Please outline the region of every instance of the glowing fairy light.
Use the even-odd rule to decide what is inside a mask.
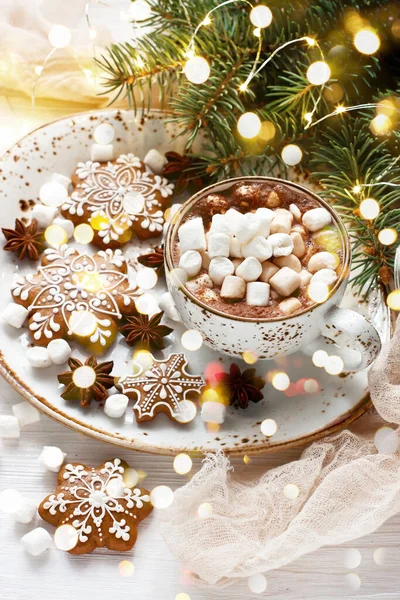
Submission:
[[[157,302],[154,296],[150,294],[144,293],[138,297],[135,301],[135,305],[137,310],[142,314],[148,315],[154,313],[158,308]]]
[[[309,123],[313,122],[312,121],[313,116],[312,113],[309,112],[304,115],[304,119]]]
[[[176,473],[182,475],[187,474],[191,470],[192,466],[192,460],[189,455],[184,453],[180,453],[174,458],[173,465],[174,469]]]
[[[91,386],[95,383],[96,378],[96,374],[95,370],[91,367],[87,366],[82,366],[74,370],[73,375],[73,379],[74,385],[80,388],[85,389]]]
[[[370,55],[376,53],[380,46],[380,40],[377,34],[372,31],[368,29],[361,29],[355,36],[353,41],[356,48],[359,52],[363,54]]]
[[[282,159],[286,165],[290,166],[294,166],[301,162],[303,154],[299,146],[294,144],[290,144],[285,146],[282,150],[281,155]]]
[[[243,359],[246,363],[247,364],[252,365],[256,363],[258,359],[258,355],[255,353],[251,351],[244,351],[242,354]]]
[[[152,504],[155,508],[162,509],[168,508],[172,503],[174,499],[174,492],[167,486],[161,485],[154,488],[151,492],[150,496],[150,500]]]
[[[259,133],[259,137],[262,141],[267,142],[273,140],[276,134],[276,128],[274,124],[270,121],[263,121],[261,124],[261,128]]]
[[[94,232],[92,228],[89,224],[82,223],[76,226],[74,230],[74,237],[76,242],[82,244],[87,244],[92,241],[94,236]]]
[[[321,281],[315,281],[310,283],[307,290],[308,295],[313,302],[318,303],[322,303],[326,301],[329,296],[330,291],[329,286],[325,283]]]
[[[47,206],[54,207],[60,207],[66,200],[68,196],[67,190],[62,184],[55,182],[47,182],[40,187],[39,193],[39,197],[42,203]]]
[[[200,56],[194,56],[191,58],[189,58],[184,67],[184,72],[188,80],[192,83],[198,85],[202,84],[207,81],[210,75],[210,66],[207,60]]]
[[[136,283],[141,289],[148,290],[154,288],[157,283],[158,279],[157,273],[153,269],[145,268],[137,273]]]
[[[248,586],[250,590],[253,594],[262,594],[267,588],[267,581],[264,575],[260,573],[250,576],[248,579]]]
[[[180,423],[185,424],[191,422],[195,418],[197,413],[197,409],[196,405],[193,401],[189,400],[184,400],[179,403],[179,409],[176,413],[174,419]]]
[[[387,115],[383,114],[379,114],[370,122],[370,128],[372,133],[378,136],[386,135],[391,131],[392,127],[392,121]]]
[[[143,21],[149,19],[151,16],[151,6],[144,0],[136,0],[129,6],[129,14],[133,20],[138,21]]]
[[[289,388],[290,383],[290,379],[287,374],[283,372],[275,373],[272,379],[272,384],[274,388],[280,391],[284,391]]]
[[[39,76],[40,76],[43,70],[43,66],[39,65],[36,65],[34,69],[35,74]]]
[[[259,28],[255,28],[253,32],[253,35],[256,37],[260,37],[261,35],[261,29]]]
[[[66,47],[70,44],[71,40],[71,31],[66,26],[62,25],[53,25],[50,30],[48,34],[48,38],[50,43],[53,48],[61,49]]]
[[[81,275],[80,274],[78,279],[82,286],[85,290],[92,293],[96,293],[104,288],[104,282],[99,272],[86,272]]]
[[[337,230],[332,230],[328,229],[326,230],[322,230],[317,233],[313,235],[313,239],[318,246],[333,254],[337,259],[337,253],[342,249],[342,243],[341,238]]]
[[[292,500],[296,499],[299,495],[300,491],[296,484],[287,484],[284,488],[283,492],[286,498]]]
[[[111,479],[107,484],[105,489],[108,496],[115,498],[120,497],[124,492],[124,483],[122,480],[118,479]]]
[[[345,550],[344,558],[343,563],[345,568],[350,570],[355,569],[359,567],[362,561],[362,556],[359,550],[354,548],[350,548]]]
[[[399,445],[399,439],[398,435],[395,430],[388,426],[384,426],[377,430],[374,437],[374,443],[377,449],[380,454],[385,454],[389,455],[397,452]]]
[[[89,37],[92,41],[93,40],[97,37],[97,33],[95,29],[93,28],[89,28]]]
[[[124,560],[119,563],[118,568],[118,574],[122,577],[126,578],[132,576],[135,570],[135,566],[132,562],[127,560]]]
[[[23,499],[22,495],[16,490],[12,489],[6,489],[0,493],[0,511],[9,514],[18,509],[19,505],[22,503]]]
[[[309,66],[307,71],[306,76],[309,82],[314,85],[322,85],[326,83],[330,79],[331,75],[331,71],[329,66],[326,62],[322,61],[316,61]]]
[[[122,477],[124,485],[128,488],[133,488],[138,484],[139,480],[139,474],[136,470],[129,467],[125,468]]]
[[[380,208],[379,204],[375,199],[371,198],[367,198],[361,202],[359,208],[360,214],[364,219],[369,220],[374,220],[378,216],[380,212]]]
[[[390,292],[387,297],[387,304],[389,308],[395,311],[400,311],[400,290],[395,290],[391,292]]]
[[[196,351],[200,349],[203,343],[203,337],[201,333],[196,330],[186,330],[181,337],[181,342],[184,348],[190,351]]]
[[[249,17],[252,24],[257,28],[267,28],[271,24],[273,17],[271,10],[267,6],[263,5],[256,5],[251,11]]]
[[[67,232],[61,227],[57,225],[50,225],[45,229],[44,236],[46,241],[51,247],[57,248],[67,243],[68,237]]]
[[[243,457],[243,462],[247,465],[251,463],[251,457],[246,454]]]
[[[309,37],[305,37],[304,39],[308,44],[311,48],[312,47],[316,45],[316,40],[313,38]]]
[[[341,114],[345,112],[346,112],[346,107],[345,107],[341,105],[340,105],[336,107],[335,114]]]
[[[89,337],[94,334],[97,328],[97,319],[92,313],[88,311],[83,310],[81,311],[76,311],[72,312],[69,321],[69,326],[71,333],[80,337]]]
[[[77,545],[78,541],[78,533],[76,529],[72,525],[68,524],[64,524],[57,528],[54,534],[54,542],[57,548],[64,551],[69,551],[73,549]]]
[[[381,230],[378,235],[379,242],[383,245],[391,245],[395,243],[398,237],[398,234],[396,230],[392,228],[386,228],[382,230]]]
[[[201,518],[207,518],[212,515],[213,511],[213,506],[209,503],[203,503],[199,505],[197,512],[198,517]]]
[[[190,598],[189,594],[181,592],[182,593],[178,593],[175,597],[175,600],[191,600],[191,596]]]
[[[206,16],[202,22],[201,25],[203,26],[207,26],[211,24],[211,19],[209,15],[206,15]]]
[[[353,191],[354,194],[358,194],[360,193],[362,188],[361,185],[357,185],[355,186],[354,186],[352,191]]]
[[[273,436],[276,432],[278,428],[277,423],[272,419],[265,419],[261,424],[260,428],[262,433],[267,437],[269,437]]]
[[[252,112],[247,112],[240,116],[237,125],[238,131],[241,136],[247,139],[255,138],[259,133],[261,129],[261,122],[259,116]]]
[[[343,371],[344,365],[343,361],[339,356],[335,355],[330,355],[324,367],[326,372],[331,375],[337,375],[341,373]]]

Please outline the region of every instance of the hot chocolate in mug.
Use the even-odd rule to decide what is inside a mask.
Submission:
[[[344,363],[344,369],[354,371],[363,369],[372,363],[379,353],[381,345],[379,334],[369,321],[357,312],[339,307],[348,283],[351,261],[351,252],[350,241],[346,228],[337,214],[326,202],[315,194],[299,185],[282,180],[266,177],[240,177],[214,184],[193,195],[175,214],[167,234],[165,249],[166,277],[168,288],[184,324],[190,329],[194,329],[200,332],[205,343],[215,350],[236,357],[242,357],[244,352],[252,352],[260,359],[271,359],[289,354],[300,350],[310,355],[317,349],[325,349],[330,354],[340,355]],[[342,269],[339,277],[326,299],[289,316],[284,315],[270,318],[249,318],[246,314],[232,315],[208,305],[191,292],[175,275],[177,265],[174,261],[174,250],[177,241],[178,231],[184,219],[191,214],[197,203],[210,194],[223,192],[231,188],[235,183],[246,183],[282,184],[287,188],[303,193],[330,213],[342,241]]]

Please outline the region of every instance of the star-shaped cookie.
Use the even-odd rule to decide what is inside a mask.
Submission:
[[[180,417],[184,410],[186,395],[191,391],[199,393],[205,384],[204,379],[198,375],[192,375],[187,372],[187,363],[184,354],[171,354],[167,360],[158,360],[154,359],[151,368],[137,376],[128,375],[122,378],[117,382],[116,387],[129,397],[136,398],[136,402],[133,408],[137,422],[140,423],[154,419],[160,413],[166,413],[170,419],[179,422],[184,422]]]
[[[137,524],[151,513],[152,507],[148,491],[140,488],[129,489],[123,481],[124,468],[119,458],[101,465],[97,468],[89,467],[78,463],[68,464],[61,469],[58,475],[58,486],[54,494],[47,496],[40,505],[38,511],[42,519],[56,527],[67,524],[75,528],[78,539],[77,544],[69,552],[73,554],[84,554],[103,547],[116,551],[129,551],[134,546],[137,536]]]

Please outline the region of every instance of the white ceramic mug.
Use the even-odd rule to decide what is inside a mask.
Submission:
[[[329,353],[341,356],[346,370],[354,371],[363,369],[372,363],[379,353],[381,345],[379,334],[369,321],[356,312],[338,307],[343,297],[348,281],[351,262],[351,252],[349,236],[337,213],[323,200],[302,186],[278,179],[266,177],[239,177],[211,185],[192,196],[175,215],[167,234],[165,255],[167,284],[181,318],[187,327],[201,332],[205,343],[214,349],[232,356],[242,356],[243,352],[248,351],[255,353],[259,359],[270,359],[301,350],[307,354],[311,354],[318,349],[327,349]],[[170,273],[174,270],[173,255],[173,248],[181,222],[199,200],[211,193],[223,192],[237,182],[260,183],[280,183],[313,197],[318,203],[329,211],[342,239],[343,247],[343,266],[341,275],[325,301],[302,310],[292,316],[288,316],[260,319],[229,315],[213,308],[202,302],[184,286]]]

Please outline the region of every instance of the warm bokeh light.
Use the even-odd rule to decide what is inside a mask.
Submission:
[[[175,600],[191,600],[191,598],[188,593],[180,592],[182,593],[178,593],[175,597]]]
[[[84,389],[88,388],[94,384],[96,380],[96,372],[92,367],[84,365],[84,366],[79,367],[73,371],[73,375],[72,377],[74,385],[79,388]]]
[[[175,420],[183,424],[191,422],[196,417],[197,411],[197,406],[193,401],[189,400],[184,400],[179,403],[179,411],[176,412],[175,416]]]
[[[344,366],[343,360],[339,356],[335,355],[330,355],[327,360],[325,365],[324,366],[326,372],[331,375],[336,375],[340,374],[343,370]]]
[[[172,503],[174,499],[174,493],[169,486],[161,485],[154,488],[151,492],[150,496],[150,500],[152,504],[155,508],[164,509],[169,507]]]
[[[248,579],[248,586],[250,590],[253,594],[260,594],[264,592],[267,588],[267,581],[264,575],[260,573],[250,576]]]
[[[281,156],[286,165],[291,166],[296,165],[301,162],[303,154],[299,146],[293,144],[289,144],[282,149]]]
[[[399,445],[399,439],[398,435],[396,431],[390,427],[384,426],[377,430],[374,437],[374,443],[377,449],[380,454],[385,454],[390,455],[396,453],[398,449]]]
[[[342,86],[338,83],[334,82],[325,87],[323,91],[323,95],[326,100],[332,104],[336,104],[342,100],[344,96],[344,90]]]
[[[54,207],[59,207],[64,203],[68,196],[67,189],[60,183],[51,181],[46,183],[42,185],[39,191],[39,197],[42,203],[47,206]]]
[[[379,49],[380,45],[380,40],[376,33],[368,29],[363,29],[357,33],[354,38],[354,44],[357,50],[362,54],[371,55],[375,53]]]
[[[389,308],[395,311],[400,311],[400,290],[395,290],[391,292],[390,292],[387,297],[387,304]]]
[[[138,287],[144,290],[148,290],[154,288],[157,283],[158,279],[157,273],[152,269],[148,268],[144,268],[137,273],[136,282]]]
[[[273,419],[265,419],[261,424],[260,428],[262,433],[267,437],[270,437],[274,435],[278,429],[277,424]]]
[[[299,488],[294,484],[287,484],[284,488],[283,492],[286,498],[293,500],[297,498],[300,492]]]
[[[152,294],[144,293],[135,300],[135,305],[137,310],[142,314],[150,315],[158,310],[158,305],[156,299]]]
[[[381,244],[386,245],[391,245],[397,241],[398,235],[397,231],[395,229],[391,228],[385,228],[380,231],[378,235],[378,238]]]
[[[320,386],[317,380],[312,378],[308,378],[304,383],[304,391],[308,394],[314,394],[318,392],[320,390]]]
[[[259,116],[252,112],[247,112],[240,116],[237,125],[238,131],[241,136],[247,139],[253,138],[259,134],[261,129],[261,122]]]
[[[288,375],[287,374],[283,372],[279,372],[279,373],[274,374],[272,378],[272,384],[274,388],[280,391],[284,391],[288,388],[290,384],[290,380]]]
[[[72,525],[68,524],[64,524],[57,528],[54,534],[54,542],[57,548],[64,551],[69,551],[73,549],[77,545],[78,541],[78,531]]]
[[[343,564],[345,568],[349,570],[355,569],[359,567],[362,561],[362,557],[360,551],[354,548],[348,548],[350,549],[345,549],[344,554]]]
[[[204,503],[200,504],[197,511],[198,517],[203,518],[207,518],[212,515],[213,511],[213,506],[209,503]]]
[[[104,145],[110,144],[113,141],[115,132],[113,125],[109,123],[103,123],[95,128],[94,133],[94,139],[96,143]]]
[[[205,58],[198,56],[194,56],[189,58],[184,67],[184,72],[188,80],[192,83],[197,85],[202,84],[207,81],[210,75],[210,66],[208,62]]]
[[[118,568],[118,572],[121,577],[128,577],[132,576],[135,570],[134,564],[130,561],[126,560],[124,560],[119,563]]]
[[[87,244],[92,241],[94,236],[94,232],[90,224],[83,223],[76,226],[74,230],[74,237],[77,243],[83,244]]]
[[[23,500],[22,496],[17,490],[11,489],[5,489],[0,494],[0,511],[9,514],[16,510]]]
[[[380,212],[380,208],[379,204],[375,199],[371,198],[367,198],[361,202],[359,208],[361,216],[365,219],[369,220],[373,220],[378,216]]]
[[[258,355],[254,352],[250,351],[244,351],[242,354],[243,359],[246,363],[247,364],[252,365],[256,363],[258,359]]]
[[[125,486],[129,488],[133,488],[138,484],[139,478],[139,474],[136,470],[129,467],[126,467],[122,476],[122,478]]]
[[[326,62],[322,61],[316,61],[309,66],[307,72],[307,78],[310,83],[314,85],[322,85],[326,83],[330,79],[331,73],[330,67]]]
[[[109,219],[108,218],[103,211],[93,215],[90,219],[90,225],[94,230],[99,231],[106,229],[109,223]]]
[[[53,25],[50,30],[48,34],[48,38],[51,45],[55,48],[61,49],[66,47],[70,44],[71,40],[71,31],[66,26],[62,25]]]
[[[325,283],[321,281],[315,281],[311,282],[307,289],[307,292],[311,300],[316,303],[322,303],[326,301],[329,296],[330,291],[329,286]]]
[[[266,6],[261,4],[254,7],[251,11],[249,16],[251,22],[255,27],[260,28],[266,28],[271,24],[273,16],[271,10]]]
[[[181,337],[181,342],[183,347],[187,350],[192,351],[196,351],[200,349],[203,343],[203,339],[202,335],[199,331],[191,329],[193,330],[188,330],[183,333]]]
[[[71,313],[69,320],[69,325],[71,333],[80,337],[88,337],[92,335],[96,331],[97,327],[97,320],[94,314],[88,311],[83,310],[79,311],[76,310]]]
[[[181,475],[186,474],[191,470],[192,466],[192,460],[189,455],[188,455],[184,453],[180,453],[174,458],[173,465],[174,469],[176,473]]]
[[[387,135],[391,130],[393,125],[391,119],[387,115],[383,114],[379,114],[373,118],[370,124],[370,128],[372,133],[378,136]]]
[[[58,248],[63,245],[67,243],[68,239],[68,235],[64,228],[57,225],[51,225],[46,228],[44,234],[45,240],[51,247]]]

